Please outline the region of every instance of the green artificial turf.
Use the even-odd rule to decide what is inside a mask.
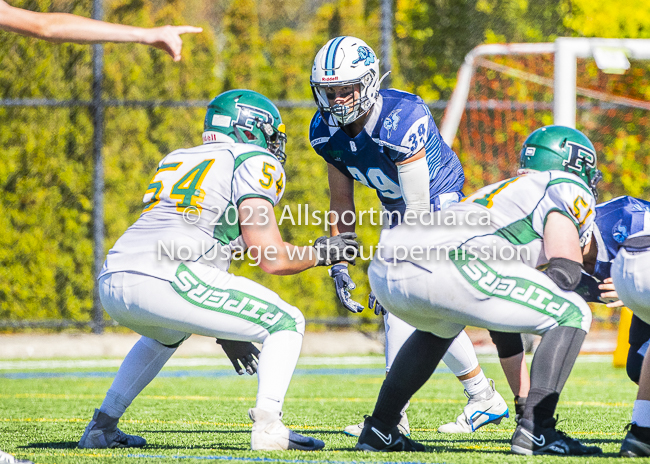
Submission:
[[[297,463],[312,462],[406,462],[490,464],[494,463],[555,462],[616,462],[625,426],[630,419],[637,386],[626,378],[624,369],[614,369],[609,359],[581,356],[565,388],[557,411],[562,421],[558,428],[583,441],[603,447],[604,456],[582,458],[513,456],[509,454],[509,440],[515,426],[513,416],[497,426],[489,425],[471,435],[448,436],[436,433],[438,425],[455,420],[466,401],[460,384],[450,372],[436,374],[414,398],[408,411],[414,439],[426,445],[427,453],[393,453],[369,454],[353,450],[356,440],[343,434],[342,429],[371,413],[382,381],[381,357],[374,366],[341,366],[344,375],[336,374],[337,366],[299,366],[299,375],[294,376],[285,404],[284,423],[296,431],[318,437],[326,442],[326,449],[318,452],[250,452],[250,421],[246,413],[254,404],[257,385],[256,377],[230,375],[219,377],[194,376],[194,374],[226,373],[225,368],[166,368],[167,373],[187,372],[187,376],[157,378],[135,400],[120,423],[124,432],[144,436],[149,443],[144,449],[78,450],[76,444],[95,408],[99,406],[113,378],[87,376],[51,378],[7,378],[20,373],[89,373],[116,372],[114,368],[0,370],[0,449],[40,463],[103,463],[218,462],[224,461]],[[481,366],[512,407],[512,396],[496,358],[484,358]],[[351,373],[355,368],[363,369],[363,376]],[[326,373],[332,368],[331,375],[315,375],[308,372]]]

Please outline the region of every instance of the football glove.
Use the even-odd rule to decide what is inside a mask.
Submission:
[[[388,313],[387,312],[384,308],[378,301],[375,296],[373,292],[371,292],[369,296],[369,300],[368,305],[370,309],[374,308],[374,312],[377,316],[381,315],[385,315]]]
[[[585,273],[582,273],[580,282],[574,291],[579,295],[587,302],[591,302],[602,303],[600,296],[602,292],[599,288],[599,284],[602,283],[594,277]]]
[[[243,375],[246,371],[250,376],[257,372],[258,362],[260,351],[251,342],[237,341],[221,339],[216,339],[216,343],[221,346],[233,365],[236,371],[239,375]]]
[[[322,236],[317,239],[314,245],[317,255],[318,261],[316,266],[327,266],[345,261],[351,264],[355,265],[355,259],[359,251],[359,245],[356,240],[357,235],[352,232],[345,232],[338,235],[331,237]]]
[[[343,264],[336,264],[329,269],[328,271],[330,275],[334,280],[337,295],[341,303],[352,313],[358,313],[364,310],[364,306],[350,298],[350,290],[355,290],[356,286],[352,280],[348,272],[347,266]]]

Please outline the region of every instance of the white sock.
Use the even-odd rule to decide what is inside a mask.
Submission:
[[[300,354],[303,336],[299,333],[290,331],[279,331],[267,337],[263,344],[258,365],[258,389],[256,407],[272,412],[281,412],[285,396]]]
[[[143,336],[133,347],[125,358],[99,410],[115,418],[120,418],[136,396],[152,381],[177,348],[169,348],[152,339]]]
[[[632,423],[634,423],[640,427],[650,427],[650,401],[646,400],[635,400],[633,410],[632,419]]]
[[[461,382],[464,388],[470,396],[474,396],[488,388],[490,386],[488,381],[482,370],[481,370],[478,375],[466,380],[462,380]]]

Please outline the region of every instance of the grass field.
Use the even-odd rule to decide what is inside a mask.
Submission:
[[[77,363],[0,362],[0,448],[39,463],[84,463],[95,462],[136,464],[201,460],[282,463],[353,463],[404,462],[448,463],[600,462],[615,461],[636,393],[636,386],[628,380],[623,369],[613,369],[610,357],[581,356],[566,386],[558,408],[561,429],[585,442],[602,446],[605,455],[589,458],[522,457],[509,455],[509,440],[515,426],[512,417],[497,426],[490,425],[471,435],[445,436],[436,432],[437,426],[454,419],[466,401],[461,386],[448,370],[437,373],[415,397],[409,410],[413,438],[427,445],[427,453],[368,454],[354,451],[356,440],[343,434],[342,428],[371,412],[383,378],[381,357],[348,359],[312,358],[303,360],[294,376],[285,405],[284,422],[296,431],[318,437],[326,442],[326,448],[319,452],[253,452],[249,450],[250,424],[246,411],[254,405],[257,383],[255,378],[238,376],[224,365],[214,367],[210,362],[176,359],[175,365],[167,367],[134,402],[120,423],[124,432],[145,436],[149,444],[141,450],[79,450],[76,444],[95,407],[99,406],[116,370],[117,361],[105,360]],[[511,404],[512,398],[496,358],[480,358],[486,374],[496,380],[498,389]]]

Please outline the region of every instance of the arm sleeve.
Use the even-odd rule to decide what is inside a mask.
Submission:
[[[244,200],[252,197],[263,198],[271,202],[273,206],[278,204],[283,194],[286,181],[286,176],[283,168],[280,162],[272,156],[261,152],[258,156],[252,156],[247,159],[237,167],[233,175],[232,200],[233,204],[238,206]]]
[[[400,186],[403,198],[406,204],[406,209],[416,211],[429,211],[430,205],[429,171],[426,156],[415,161],[397,166]]]

